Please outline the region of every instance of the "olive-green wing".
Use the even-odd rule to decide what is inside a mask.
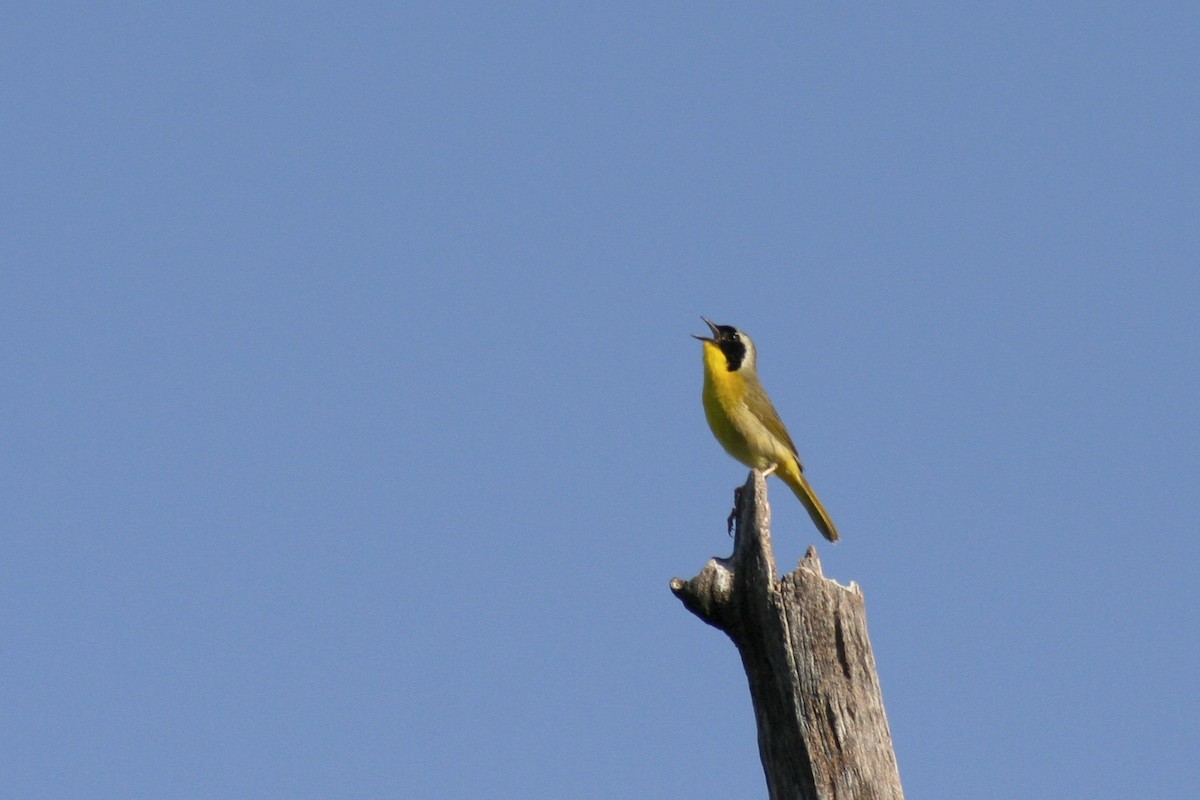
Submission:
[[[787,430],[766,393],[757,381],[748,381],[746,388],[746,403],[748,407],[773,436],[784,442],[796,457],[799,468],[803,468],[798,452]]]

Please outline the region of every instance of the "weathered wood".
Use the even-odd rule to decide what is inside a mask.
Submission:
[[[692,613],[726,633],[738,648],[749,683],[757,723],[760,754],[771,800],[900,800],[903,795],[867,629],[863,594],[855,582],[846,587],[824,577],[815,548],[811,546],[794,571],[777,580],[770,534],[770,514],[764,477],[754,470],[738,494],[734,551],[729,559],[712,558],[693,580],[672,579],[670,588]]]

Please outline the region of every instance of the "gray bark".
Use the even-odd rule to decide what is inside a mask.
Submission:
[[[771,543],[770,516],[764,477],[754,470],[739,492],[733,554],[729,559],[712,558],[692,580],[672,579],[670,588],[692,613],[726,633],[737,647],[747,676],[757,724],[759,747],[771,800],[903,800],[903,794],[866,624],[864,596],[855,582],[846,587],[824,577],[815,548],[811,546],[795,570],[778,580]]]

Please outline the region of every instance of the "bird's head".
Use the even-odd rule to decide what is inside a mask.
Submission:
[[[712,333],[711,337],[692,334],[694,338],[701,340],[705,345],[717,348],[724,356],[728,371],[754,370],[755,361],[755,350],[753,342],[748,335],[734,327],[726,325],[717,325],[705,317],[701,317]]]

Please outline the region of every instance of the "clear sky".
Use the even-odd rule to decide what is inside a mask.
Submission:
[[[916,4],[540,3],[113,3],[27,4],[7,10],[0,38],[0,327],[4,559],[0,559],[0,796],[18,798],[751,798],[765,795],[745,679],[732,644],[686,612],[667,587],[731,548],[724,520],[744,470],[712,441],[699,402],[701,313],[755,336],[762,375],[844,540],[827,546],[782,484],[771,483],[777,552],[785,569],[816,542],[828,576],[861,585],[906,793],[914,798],[1180,798],[1200,795],[1200,590],[1200,370],[1200,11],[1195,3]]]

